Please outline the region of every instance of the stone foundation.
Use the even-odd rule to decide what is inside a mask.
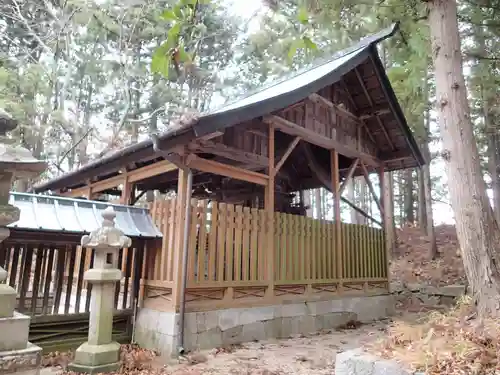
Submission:
[[[187,351],[208,349],[221,346],[271,338],[286,338],[296,334],[306,334],[322,330],[335,328],[352,320],[367,322],[382,319],[392,315],[394,308],[393,296],[388,295],[341,298],[331,300],[249,308],[234,308],[230,309],[187,313],[185,317],[185,331],[184,344]],[[180,331],[179,320],[179,314],[171,312],[164,312],[143,308],[138,313],[135,336],[138,344],[146,348],[159,350],[163,356],[176,355],[176,346]]]
[[[394,282],[390,287],[391,292],[394,296],[396,303],[410,303],[414,305],[422,305],[438,307],[449,307],[454,305],[460,297],[465,296],[467,291],[465,285],[452,285],[437,287],[424,284],[406,284]]]
[[[24,349],[4,351],[0,351],[0,374],[30,375],[39,375],[42,357],[42,348],[41,348],[28,342],[28,346]]]

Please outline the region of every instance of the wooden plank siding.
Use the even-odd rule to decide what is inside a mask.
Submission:
[[[387,263],[383,230],[367,226],[335,222],[282,213],[273,213],[273,227],[265,210],[223,203],[193,199],[191,204],[192,216],[189,228],[186,302],[188,311],[245,306],[279,304],[289,300],[316,300],[344,293],[374,293],[387,291],[388,285]],[[164,228],[165,241],[155,253],[155,259],[149,261],[148,278],[142,281],[145,286],[144,305],[163,310],[176,309],[171,299],[171,293],[175,280],[161,270],[169,267],[172,250],[170,226],[165,227],[164,223],[171,220],[164,214],[171,212],[171,207],[177,207],[175,199],[154,201],[151,208],[153,219],[158,226]],[[268,269],[269,256],[267,244],[274,243],[272,280],[270,280]]]

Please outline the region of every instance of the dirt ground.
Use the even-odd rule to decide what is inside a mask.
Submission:
[[[170,375],[194,375],[217,374],[240,375],[286,375],[291,374],[298,375],[327,374],[331,375],[337,353],[360,346],[383,336],[387,322],[379,322],[360,327],[354,330],[321,332],[317,334],[295,337],[283,340],[271,340],[247,343],[228,351],[219,349],[201,353],[195,353],[182,360],[182,363],[165,367],[162,373]],[[202,363],[192,364],[201,361]]]
[[[246,375],[314,375],[333,374],[335,359],[337,353],[371,343],[385,336],[390,320],[387,320],[364,325],[355,329],[338,331],[333,330],[302,336],[298,336],[287,339],[252,342],[228,348],[220,348],[207,351],[192,353],[178,360],[171,360],[167,363],[162,357],[157,357],[141,365],[142,369],[121,370],[119,374],[134,375]],[[44,369],[41,375],[55,375],[55,367]],[[404,318],[406,320],[414,319],[418,315],[399,314],[398,319]],[[64,375],[74,375],[66,371]]]

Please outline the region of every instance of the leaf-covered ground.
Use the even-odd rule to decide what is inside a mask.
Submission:
[[[386,337],[378,342],[371,346],[370,350],[384,357],[401,361],[411,368],[422,371],[429,375],[461,375],[465,374],[469,375],[495,375],[500,373],[500,321],[493,319],[477,319],[472,302],[469,297],[465,297],[451,310],[443,313],[434,311],[419,321],[412,323],[405,321],[396,321],[390,326]]]
[[[395,257],[391,262],[391,277],[392,281],[399,281],[403,283],[425,283],[431,285],[437,286],[457,284],[464,284],[466,280],[456,232],[454,226],[446,225],[440,225],[435,228],[436,234],[436,239],[439,255],[437,259],[433,260],[429,258],[430,250],[430,243],[427,236],[417,227],[407,226],[397,231],[397,245]]]

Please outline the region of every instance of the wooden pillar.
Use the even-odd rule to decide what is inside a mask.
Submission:
[[[269,127],[269,133],[268,158],[269,156],[268,173],[269,178],[267,186],[265,188],[265,208],[267,215],[267,223],[266,227],[268,232],[267,240],[266,259],[266,268],[268,284],[267,296],[271,299],[274,295],[274,257],[275,253],[274,248],[274,216],[275,194],[275,167],[274,163],[275,159],[275,129],[272,123]]]
[[[176,201],[175,224],[175,239],[173,253],[173,276],[172,301],[175,311],[179,313],[180,306],[182,283],[182,260],[185,218],[185,204],[187,192],[187,183],[188,173],[182,169],[178,169],[178,183]],[[167,256],[166,254],[162,254],[163,258]],[[163,270],[159,274],[164,274]],[[164,247],[162,248],[166,249],[169,247]]]
[[[334,206],[335,244],[336,258],[337,262],[336,267],[336,274],[338,279],[343,279],[343,257],[341,225],[340,196],[340,184],[338,152],[335,150],[330,150],[331,162],[331,179],[332,191],[334,195]],[[339,292],[341,289],[339,287]]]
[[[134,187],[132,183],[131,184],[127,175],[125,175],[124,178],[122,191],[120,199],[120,203],[124,205],[129,205],[131,204],[132,196],[132,192]]]

